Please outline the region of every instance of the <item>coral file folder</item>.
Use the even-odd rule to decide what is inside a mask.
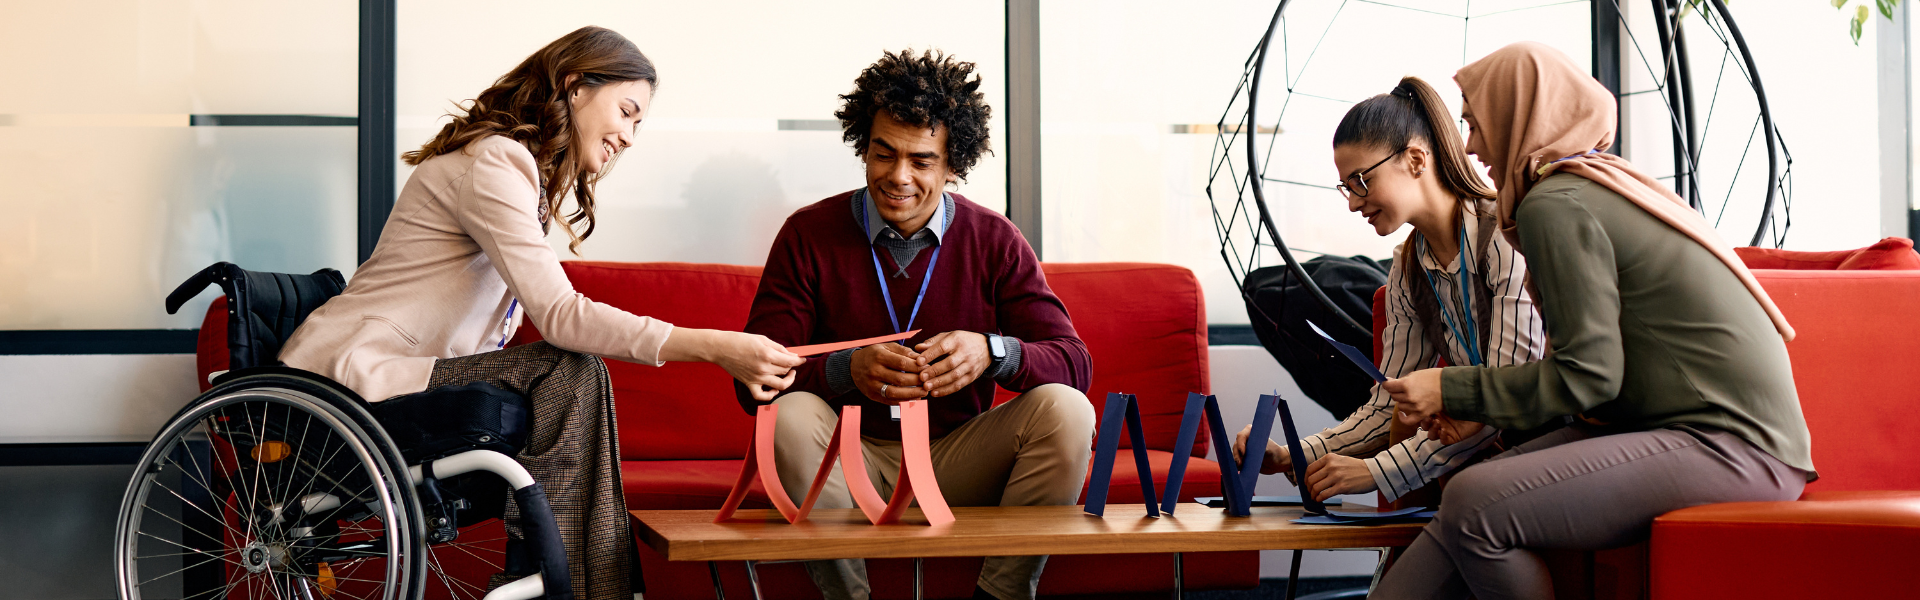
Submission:
[[[798,356],[805,357],[826,354],[846,349],[857,348],[879,343],[908,339],[917,334],[919,330],[912,331],[851,341],[823,344],[789,347],[787,351]]]

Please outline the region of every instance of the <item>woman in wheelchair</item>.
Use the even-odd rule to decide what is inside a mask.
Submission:
[[[804,361],[761,335],[682,328],[592,301],[573,289],[545,235],[557,224],[575,248],[595,230],[595,186],[631,141],[647,111],[657,78],[653,65],[627,38],[605,28],[583,27],[545,46],[483,91],[430,140],[402,158],[415,169],[398,197],[374,251],[341,293],[313,312],[294,332],[279,356],[288,366],[330,377],[374,404],[372,411],[397,440],[418,421],[388,414],[430,415],[458,409],[463,400],[492,394],[525,398],[531,414],[527,442],[515,457],[545,490],[571,566],[573,590],[578,598],[627,600],[637,571],[621,488],[613,398],[603,357],[656,366],[668,361],[714,362],[768,400],[791,382],[791,369]],[[530,319],[547,341],[506,348],[521,320]],[[516,523],[519,507],[509,503],[506,518],[511,539],[523,535]],[[561,212],[568,195],[574,200],[572,213]]]

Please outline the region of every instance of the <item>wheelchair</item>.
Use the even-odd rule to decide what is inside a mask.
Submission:
[[[543,491],[497,440],[483,439],[411,462],[363,400],[345,387],[319,375],[279,365],[274,357],[300,321],[343,288],[344,278],[331,268],[308,275],[251,272],[220,262],[194,276],[167,298],[169,314],[211,284],[225,291],[230,369],[214,376],[210,388],[173,417],[146,448],[124,496],[117,520],[114,564],[120,598],[200,600],[240,598],[372,600],[573,598],[566,558]],[[520,505],[524,541],[508,540],[498,518],[509,492]],[[488,578],[502,572],[511,580],[488,593]]]

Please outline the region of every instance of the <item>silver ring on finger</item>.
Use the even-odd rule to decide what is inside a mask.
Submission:
[[[880,394],[884,397],[887,393],[889,386],[889,384],[883,382],[880,387]]]

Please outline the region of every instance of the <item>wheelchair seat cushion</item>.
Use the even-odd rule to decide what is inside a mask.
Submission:
[[[494,451],[513,456],[526,446],[529,434],[531,410],[525,396],[482,382],[474,383],[451,385],[368,404],[368,409],[400,449],[406,463],[410,465],[469,450],[481,449]]]

